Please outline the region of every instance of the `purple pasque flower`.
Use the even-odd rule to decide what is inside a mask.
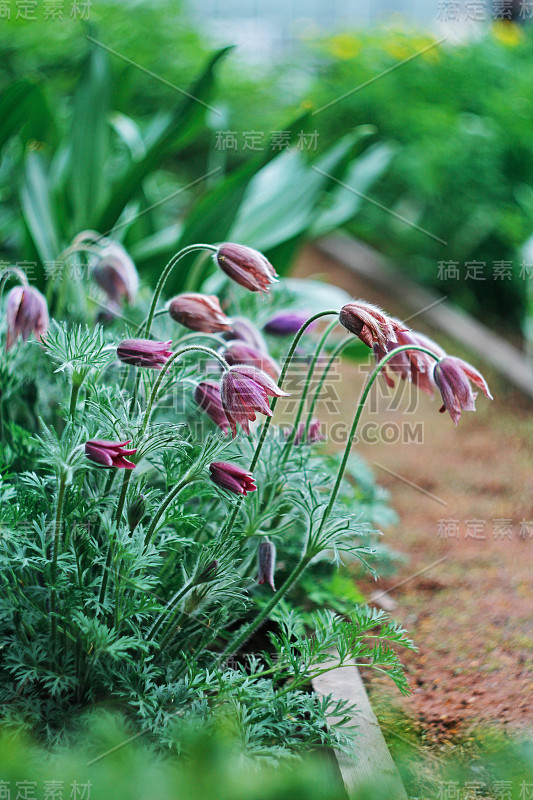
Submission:
[[[294,310],[278,311],[264,326],[264,330],[268,333],[275,336],[287,336],[296,334],[309,318],[310,313]]]
[[[131,258],[125,249],[119,242],[106,239],[98,254],[98,260],[92,272],[92,276],[97,285],[103,289],[111,303],[118,305],[125,301],[130,305],[134,302],[139,286],[139,280],[137,271]]]
[[[382,372],[385,381],[392,388],[395,384],[391,373],[396,373],[403,380],[410,380],[419,388],[431,396],[434,394],[433,369],[436,361],[428,355],[419,351],[413,350],[399,353],[388,361]],[[390,342],[384,347],[374,342],[373,351],[377,364],[389,353],[398,347],[406,345],[422,346],[432,351],[440,358],[446,355],[444,350],[436,343],[427,337],[415,331],[396,330],[397,343]]]
[[[237,283],[251,291],[269,292],[271,284],[277,281],[278,277],[274,268],[266,258],[258,251],[247,246],[233,243],[223,243],[214,255],[215,261],[225,274]]]
[[[105,440],[88,440],[85,445],[85,455],[92,461],[104,467],[113,467],[127,469],[134,469],[136,465],[132,462],[127,460],[126,456],[130,456],[136,453],[137,449],[125,449],[125,447],[132,440],[127,440],[123,442],[116,442]]]
[[[268,349],[265,341],[261,333],[251,321],[243,317],[233,317],[230,330],[223,334],[224,338],[230,341],[237,340],[242,341],[262,352],[268,353]]]
[[[19,337],[25,342],[32,333],[39,342],[47,331],[49,323],[48,309],[46,299],[35,287],[27,286],[17,286],[10,290],[7,301],[6,313],[7,325],[6,350],[10,349]]]
[[[263,539],[258,548],[258,571],[257,580],[258,584],[262,585],[267,583],[275,592],[274,575],[276,560],[276,548],[273,542],[268,539]]]
[[[397,343],[397,332],[408,330],[398,321],[388,316],[376,306],[361,300],[357,300],[344,305],[339,315],[339,321],[348,331],[354,334],[369,347],[376,343],[385,349],[390,342]]]
[[[214,381],[207,380],[199,383],[194,392],[194,397],[195,401],[198,405],[226,435],[229,431],[229,423],[222,406],[220,384]]]
[[[256,491],[257,488],[252,474],[235,464],[227,462],[212,462],[209,467],[211,480],[221,488],[239,495],[245,496],[250,492]]]
[[[287,392],[282,391],[277,385],[265,372],[249,365],[233,365],[225,372],[221,380],[221,395],[222,405],[231,427],[233,435],[235,438],[237,424],[241,425],[246,434],[249,434],[249,421],[256,421],[256,411],[267,416],[273,416],[267,397],[276,397],[289,396]]]
[[[320,420],[315,417],[313,417],[309,425],[305,442],[307,444],[311,444],[326,440],[324,434],[322,433]],[[293,441],[294,445],[300,445],[303,440],[306,422],[301,422],[298,427]]]
[[[280,368],[273,358],[266,353],[260,351],[244,342],[235,340],[226,347],[223,355],[229,365],[246,364],[252,366],[264,371],[275,381],[279,380],[280,372]]]
[[[194,331],[206,333],[215,333],[227,331],[232,321],[223,312],[218,298],[213,295],[206,295],[198,293],[184,293],[173,298],[168,305],[170,316],[177,322]]]
[[[121,342],[117,348],[117,357],[124,363],[133,366],[160,369],[173,354],[168,348],[171,345],[171,341],[163,342],[158,342],[146,339],[128,339]]]
[[[470,381],[482,390],[487,398],[493,399],[486,382],[482,375],[471,365],[459,358],[451,356],[446,356],[435,365],[433,373],[434,380],[441,393],[443,405],[439,410],[442,414],[447,409],[456,426],[460,418],[462,410],[474,412],[476,395],[471,388]]]

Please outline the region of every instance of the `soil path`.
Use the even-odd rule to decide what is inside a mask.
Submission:
[[[456,429],[448,415],[438,414],[439,403],[421,394],[414,411],[408,409],[415,396],[406,383],[397,409],[382,387],[373,408],[365,412],[368,425],[365,440],[358,443],[358,451],[372,466],[380,483],[390,491],[392,504],[400,516],[400,525],[385,531],[387,543],[409,559],[391,579],[364,582],[361,588],[369,595],[378,588],[387,590],[398,604],[393,616],[405,625],[420,650],[404,657],[414,695],[402,701],[403,711],[416,716],[437,740],[465,730],[472,723],[498,721],[518,730],[533,726],[533,424],[532,405],[478,363],[488,380],[495,398],[492,403],[479,395],[476,413],[464,413]],[[310,250],[305,252],[295,274],[302,276],[320,275],[354,295],[380,304],[393,315],[406,316],[400,299],[374,292],[345,270]],[[345,364],[343,384],[335,384],[341,395],[342,417],[349,418],[368,371],[355,364]],[[422,315],[408,323],[439,341],[446,349],[471,361],[467,347],[447,340],[426,325]],[[380,678],[370,678],[370,690],[381,688]],[[418,431],[419,441],[408,440],[413,431]]]

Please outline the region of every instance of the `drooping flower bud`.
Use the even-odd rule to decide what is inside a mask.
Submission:
[[[99,287],[103,289],[112,303],[119,304],[125,301],[131,305],[135,300],[139,285],[138,273],[130,256],[119,242],[111,240],[104,240],[105,244],[99,250],[96,264],[92,272],[92,277]]]
[[[227,462],[212,462],[209,467],[211,480],[220,487],[236,494],[245,496],[250,492],[256,491],[257,488],[255,484],[253,475],[249,472],[234,464]]]
[[[321,422],[316,418],[312,418],[308,428],[307,435],[305,441],[306,444],[312,444],[326,440],[321,430]],[[305,422],[301,422],[298,427],[294,440],[294,445],[299,445],[302,443],[305,430]]]
[[[208,380],[200,383],[196,388],[194,394],[195,401],[198,405],[226,435],[229,431],[229,423],[222,406],[220,386],[217,382]]]
[[[226,331],[230,327],[231,321],[223,312],[217,297],[213,295],[205,295],[197,293],[180,294],[171,300],[168,307],[170,315],[175,321],[194,331],[209,333],[216,333]]]
[[[259,251],[243,245],[232,243],[224,243],[218,249],[214,256],[216,263],[232,280],[251,291],[269,292],[270,284],[277,281],[278,277],[274,268],[266,258]]]
[[[129,503],[127,510],[127,519],[131,535],[142,520],[146,512],[146,501],[144,496],[140,493]]]
[[[264,371],[275,381],[279,380],[280,373],[280,369],[277,363],[266,353],[262,352],[251,346],[241,341],[233,341],[228,346],[224,352],[224,357],[229,365],[246,364],[252,366]]]
[[[273,416],[267,397],[276,397],[289,396],[287,392],[282,391],[272,379],[264,372],[249,365],[237,365],[229,368],[221,378],[221,397],[223,408],[230,424],[234,438],[236,434],[236,427],[239,423],[245,432],[249,434],[249,421],[256,421],[256,411],[267,416]]]
[[[198,584],[205,583],[213,579],[216,575],[219,565],[219,561],[215,559],[208,564],[197,577],[195,582]]]
[[[441,413],[448,411],[456,426],[460,418],[462,410],[475,411],[475,400],[477,395],[472,391],[469,380],[482,390],[487,398],[492,399],[488,386],[482,375],[469,364],[456,357],[446,356],[435,365],[433,374],[434,380],[441,393],[443,406],[439,409]]]
[[[304,311],[289,310],[276,313],[264,326],[264,330],[268,333],[275,336],[287,336],[296,334],[308,319],[311,315]],[[308,331],[312,326],[310,324]]]
[[[132,440],[127,440],[123,442],[116,442],[105,440],[88,440],[85,445],[85,454],[91,461],[105,467],[114,467],[128,469],[134,469],[136,465],[124,456],[130,456],[136,453],[136,449],[125,449],[125,447]]]
[[[385,349],[390,342],[397,343],[396,331],[407,330],[401,323],[389,317],[377,307],[364,301],[354,301],[344,305],[339,315],[339,320],[346,329],[355,335],[371,348],[375,342]]]
[[[262,585],[267,583],[275,592],[274,575],[276,560],[276,547],[270,540],[266,539],[261,541],[258,550],[258,573],[257,580],[258,584]]]
[[[168,348],[171,344],[171,341],[165,342],[158,342],[146,339],[131,339],[122,341],[117,348],[117,357],[124,363],[133,366],[160,369],[173,354]]]
[[[36,288],[29,286],[16,286],[9,292],[6,311],[7,325],[6,350],[10,349],[20,336],[25,343],[32,332],[39,342],[48,329],[49,321],[48,309],[46,299]]]
[[[264,353],[268,353],[268,349],[265,341],[261,333],[251,321],[243,317],[233,318],[230,330],[223,334],[224,338],[228,340],[239,340],[244,342]]]

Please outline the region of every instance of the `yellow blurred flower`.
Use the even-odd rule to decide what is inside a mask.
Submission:
[[[357,38],[352,34],[339,34],[331,38],[329,45],[330,52],[336,57],[343,60],[348,60],[356,57],[359,53],[361,49],[361,45]]]
[[[506,46],[515,46],[522,42],[524,35],[519,26],[511,22],[499,20],[496,20],[493,26],[493,34],[496,39]]]

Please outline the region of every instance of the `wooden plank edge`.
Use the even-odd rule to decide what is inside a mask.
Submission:
[[[490,365],[518,389],[533,400],[533,370],[531,362],[522,352],[472,316],[454,306],[443,296],[414,282],[388,262],[381,254],[344,233],[338,233],[318,240],[312,244],[320,252],[378,288],[401,299],[402,304],[409,310],[425,318],[431,324],[449,336],[466,344],[469,349]]]
[[[359,797],[362,789],[378,786],[380,790],[379,796],[397,800],[409,800],[397,768],[391,756],[376,717],[373,711],[358,668],[352,664],[337,668],[312,680],[313,690],[320,696],[331,696],[336,700],[346,700],[356,706],[353,716],[353,725],[358,728],[353,757],[335,750],[335,753],[343,781],[350,800]],[[331,722],[335,722],[335,717],[330,717]]]

